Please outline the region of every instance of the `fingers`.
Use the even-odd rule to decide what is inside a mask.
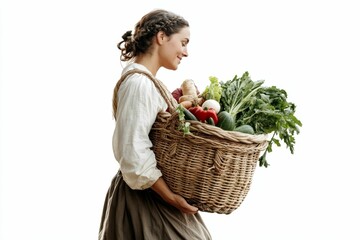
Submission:
[[[177,208],[181,211],[185,213],[192,214],[194,214],[198,212],[198,208],[189,204],[184,198],[178,195],[177,196],[178,207]]]
[[[188,204],[185,208],[183,205],[180,210],[185,213],[190,214],[194,214],[198,212],[198,208],[190,205]]]
[[[191,206],[191,208],[189,208],[185,211],[183,211],[184,213],[191,214],[196,214],[198,212],[198,208]]]

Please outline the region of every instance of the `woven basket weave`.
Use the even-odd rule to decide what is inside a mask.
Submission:
[[[265,150],[268,144],[267,135],[253,135],[232,131],[225,131],[218,127],[196,121],[189,121],[191,134],[186,135],[178,129],[180,124],[178,114],[176,111],[177,103],[165,86],[158,80],[154,78],[148,73],[137,70],[131,70],[124,75],[120,81],[124,79],[128,74],[139,73],[147,75],[154,83],[169,106],[168,111],[159,113],[150,133],[150,138],[153,144],[153,150],[156,156],[158,168],[161,170],[164,179],[172,191],[182,196],[192,205],[198,207],[200,211],[223,214],[229,214],[239,207],[249,191],[253,176],[261,151]]]

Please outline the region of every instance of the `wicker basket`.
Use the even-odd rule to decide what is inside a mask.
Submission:
[[[200,211],[224,214],[229,214],[239,207],[249,191],[255,169],[261,152],[266,149],[268,143],[266,135],[253,135],[232,131],[225,131],[218,127],[196,121],[189,121],[191,134],[186,135],[178,129],[180,122],[176,111],[177,103],[171,94],[161,82],[146,73],[136,70],[132,72],[145,73],[154,83],[168,104],[169,108],[167,112],[163,112],[159,113],[150,133],[150,138],[153,144],[153,150],[156,156],[158,167],[161,171],[166,182],[172,191],[182,196],[192,205],[198,207]]]

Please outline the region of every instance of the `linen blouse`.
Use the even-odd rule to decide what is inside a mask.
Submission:
[[[117,97],[118,101],[116,116],[116,124],[112,142],[114,155],[120,166],[123,178],[129,187],[133,189],[145,189],[151,187],[162,175],[161,171],[156,166],[156,160],[154,152],[151,150],[152,144],[149,138],[149,133],[158,113],[167,109],[167,104],[155,86],[151,79],[143,74],[136,73],[128,76],[122,83],[119,88]],[[136,63],[131,63],[124,68],[122,73],[135,68],[145,71],[151,74],[149,70],[144,66]]]

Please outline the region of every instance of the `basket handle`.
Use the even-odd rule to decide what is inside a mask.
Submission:
[[[222,157],[224,153],[219,149],[217,149],[215,153],[214,161],[213,165],[209,168],[210,171],[214,171],[215,174],[222,175],[224,173],[225,167],[227,163],[228,159],[225,159],[225,161],[223,157]]]
[[[175,99],[167,88],[161,81],[157,79],[149,73],[145,71],[138,69],[132,69],[123,74],[117,83],[115,87],[114,92],[116,94],[119,88],[121,83],[130,75],[136,73],[142,74],[148,77],[152,81],[159,92],[164,99],[168,106],[168,109],[171,114],[175,112],[175,110],[178,105],[177,101]]]

